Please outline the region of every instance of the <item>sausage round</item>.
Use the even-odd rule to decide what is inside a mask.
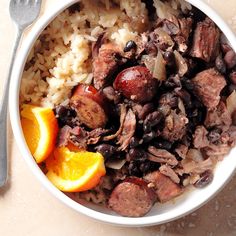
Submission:
[[[142,179],[135,177],[129,177],[115,187],[109,199],[108,204],[109,208],[110,208],[117,213],[123,216],[132,217],[138,217],[143,216],[149,212],[156,200],[156,195],[153,189],[148,187],[148,184]]]
[[[103,95],[96,90],[93,86],[89,85],[79,84],[76,88],[70,101],[71,105],[76,111],[80,121],[88,127],[92,129],[101,128],[102,128],[106,125],[107,119],[107,104]]]
[[[156,79],[153,78],[150,72],[146,67],[142,66],[135,66],[126,69],[120,72],[117,76],[114,82],[113,87],[120,92],[127,98],[137,102],[144,103],[152,100],[155,95],[156,95],[158,83]]]

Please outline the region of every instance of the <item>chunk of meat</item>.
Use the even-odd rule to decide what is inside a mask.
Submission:
[[[168,177],[174,182],[178,184],[180,183],[180,180],[178,176],[170,166],[166,165],[162,165],[159,169],[160,173],[161,173],[166,176]]]
[[[196,28],[194,32],[193,40],[193,44],[190,55],[193,57],[199,58],[207,62],[209,62],[215,60],[215,59],[218,54],[219,50],[219,46],[220,32],[219,30],[212,20],[208,18],[207,18],[203,21],[198,23]]]
[[[164,149],[158,149],[153,146],[149,146],[148,149],[148,159],[151,161],[161,163],[165,163],[174,166],[178,164],[178,162],[175,156],[166,150]]]
[[[123,128],[121,133],[118,137],[118,142],[116,143],[120,145],[119,150],[125,150],[128,146],[133,135],[134,135],[136,127],[136,119],[135,115],[131,109],[129,109],[126,116],[123,124]]]
[[[183,189],[177,184],[173,182],[170,178],[164,175],[158,171],[154,171],[144,176],[144,179],[149,182],[154,184],[154,187],[156,191],[157,196],[159,201],[163,203],[168,201],[182,194],[183,193]]]
[[[204,126],[197,126],[194,133],[193,138],[193,144],[195,148],[201,148],[205,147],[209,145],[209,141],[207,137],[208,132]]]
[[[109,43],[107,44],[103,44],[99,50],[98,56],[94,58],[93,63],[94,86],[98,90],[102,88],[110,82],[110,78],[113,74],[118,68],[118,66],[124,63],[125,62],[121,55],[121,51],[119,47],[118,46],[114,44]]]
[[[134,177],[127,178],[115,187],[110,196],[108,203],[108,207],[115,211],[117,213],[123,216],[134,217],[138,217],[143,216],[149,212],[153,205],[156,201],[156,196],[155,192],[152,188],[148,187],[148,183],[142,179]]]
[[[206,117],[204,123],[207,128],[211,128],[216,127],[220,128],[223,130],[227,130],[231,124],[232,122],[231,116],[230,115],[226,107],[225,103],[221,101],[218,106],[213,108],[213,109],[207,111]]]
[[[108,103],[106,103],[105,97],[94,88],[93,86],[89,85],[79,84],[76,88],[70,101],[71,106],[76,110],[78,116],[80,121],[88,127],[92,129],[99,128],[101,128],[105,126],[107,121],[107,117],[108,109],[107,110]]]
[[[175,110],[174,112],[173,109],[170,114],[166,117],[165,121],[165,125],[163,130],[161,134],[162,137],[167,140],[171,142],[173,142],[182,139],[182,138],[186,133],[186,126],[188,122],[188,118],[185,115],[181,114],[177,114]]]
[[[195,94],[207,108],[211,109],[216,107],[218,104],[220,100],[220,93],[222,89],[226,86],[226,83],[225,78],[214,69],[207,69],[197,74],[192,80],[192,82],[194,86],[194,92]]]

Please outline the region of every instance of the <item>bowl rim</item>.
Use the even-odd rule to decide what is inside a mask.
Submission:
[[[31,170],[44,187],[55,197],[68,206],[76,211],[99,221],[115,225],[126,226],[148,226],[161,224],[175,220],[193,212],[211,199],[226,185],[231,178],[234,172],[236,167],[232,167],[225,178],[225,181],[221,182],[218,188],[211,191],[207,197],[201,199],[197,204],[195,203],[187,209],[183,209],[177,213],[171,215],[167,212],[160,215],[151,216],[147,216],[136,218],[117,216],[99,212],[82,205],[76,202],[57,189],[47,178],[40,169],[34,160],[26,145],[20,123],[19,104],[19,92],[22,75],[25,63],[30,51],[32,48],[36,40],[46,26],[61,12],[74,3],[78,2],[78,0],[64,0],[62,4],[61,2],[53,9],[53,13],[42,16],[34,25],[22,44],[20,51],[17,56],[10,84],[9,101],[9,109],[12,128],[15,139],[23,157]],[[219,15],[202,0],[186,0],[199,9],[212,19],[227,37],[233,48],[236,52],[236,37],[229,27]]]

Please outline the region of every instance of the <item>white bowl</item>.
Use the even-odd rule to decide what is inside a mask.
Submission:
[[[22,74],[27,57],[37,38],[43,30],[56,16],[70,5],[78,1],[76,0],[65,0],[57,2],[49,14],[45,15],[39,20],[36,22],[27,38],[23,42],[21,49],[16,60],[10,87],[10,94],[9,105],[11,122],[14,135],[19,148],[25,160],[28,164],[31,170],[39,180],[54,196],[65,204],[78,212],[86,215],[90,217],[105,222],[125,226],[143,226],[160,224],[174,220],[192,212],[204,204],[223,188],[223,187],[230,179],[236,168],[236,163],[235,159],[236,153],[236,148],[234,148],[226,158],[216,166],[214,178],[213,182],[203,189],[196,189],[189,191],[177,199],[173,202],[166,204],[156,204],[148,215],[138,218],[133,218],[118,216],[114,213],[103,207],[100,207],[92,204],[86,203],[79,204],[68,197],[54,186],[47,178],[40,169],[34,160],[25,142],[20,123],[19,104],[19,91]],[[207,5],[201,0],[187,0],[193,5],[198,8],[211,18],[225,34],[230,42],[234,50],[236,51],[236,39],[233,33],[222,19]]]

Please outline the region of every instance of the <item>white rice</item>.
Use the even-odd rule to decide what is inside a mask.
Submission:
[[[123,47],[128,40],[134,39],[136,35],[147,27],[148,23],[147,11],[144,4],[139,0],[122,0],[118,1],[104,0],[99,1],[85,0],[81,2],[81,10],[71,14],[68,9],[60,14],[43,32],[36,42],[34,47],[29,56],[23,75],[20,93],[20,102],[50,107],[60,104],[68,100],[71,95],[71,89],[79,83],[91,83],[93,77],[92,72],[91,45],[105,29],[110,40]],[[131,27],[135,24],[135,30]]]

